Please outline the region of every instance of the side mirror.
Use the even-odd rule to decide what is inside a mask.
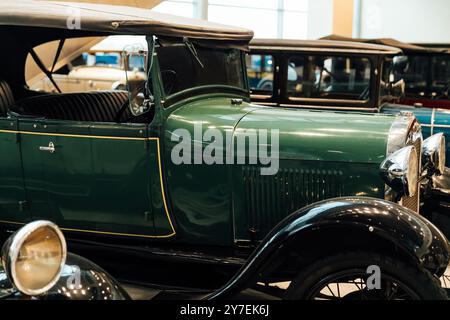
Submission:
[[[57,282],[60,278],[61,272],[66,262],[67,251],[65,238],[59,228],[51,222],[47,221],[38,221],[27,224],[11,236],[5,243],[2,249],[2,264],[9,279],[16,289],[22,293],[29,296],[35,296],[43,294],[51,289]]]

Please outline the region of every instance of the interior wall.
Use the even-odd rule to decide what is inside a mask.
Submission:
[[[334,13],[333,8],[333,0],[309,0],[308,21],[308,25],[307,29],[308,39],[317,39],[321,37],[329,35],[333,33],[333,17]]]
[[[406,42],[439,43],[450,43],[450,21],[449,17],[450,7],[450,1],[444,0],[360,0],[361,4],[360,30],[355,35],[367,38],[385,37],[394,38]]]

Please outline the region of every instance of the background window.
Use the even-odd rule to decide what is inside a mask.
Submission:
[[[272,56],[269,55],[253,54],[251,55],[247,55],[247,71],[249,82],[250,89],[252,94],[268,95],[272,96],[273,92],[274,68],[274,60]]]
[[[305,57],[299,56],[290,58],[288,66],[288,93],[290,97],[305,98],[332,99],[347,100],[365,100],[369,99],[370,89],[371,65],[370,61],[365,58],[333,57],[327,57],[313,56]]]
[[[319,34],[323,36],[331,34],[331,21],[324,21],[324,17],[330,16],[325,12],[332,11],[331,0],[321,0],[322,5],[317,5],[317,0],[165,0],[153,9],[153,11],[195,18],[207,19],[214,22],[241,27],[253,30],[256,38],[290,38],[294,39],[317,38],[317,30],[326,29]],[[311,7],[313,12],[311,19],[310,14]]]

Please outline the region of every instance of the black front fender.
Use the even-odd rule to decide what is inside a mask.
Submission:
[[[301,248],[305,246],[306,235],[316,234],[320,233],[321,237],[330,237],[325,240],[330,243],[337,242],[340,236],[351,238],[354,231],[356,245],[360,239],[357,235],[371,235],[371,242],[379,242],[388,243],[413,263],[428,269],[433,272],[440,273],[447,267],[450,257],[450,249],[448,241],[438,229],[426,219],[415,213],[396,204],[378,199],[349,197],[329,200],[312,205],[298,211],[284,220],[266,237],[241,269],[224,287],[207,297],[207,299],[224,299],[229,298],[252,285],[258,277],[266,273],[266,269],[270,268],[287,255],[286,248],[292,250],[296,247]],[[341,252],[348,251],[348,247],[341,247]],[[314,246],[314,243],[307,243],[306,246]],[[327,232],[333,230],[338,232]]]

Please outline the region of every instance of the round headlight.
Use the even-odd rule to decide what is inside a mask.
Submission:
[[[47,221],[36,221],[25,226],[15,233],[4,245],[2,255],[2,262],[7,273],[16,288],[21,292],[27,295],[34,296],[42,294],[52,288],[59,280],[62,269],[65,264],[67,251],[65,239],[62,233],[56,225]]]
[[[445,137],[443,133],[439,133],[432,136],[425,140],[423,144],[422,161],[425,167],[433,169],[432,172],[433,173],[443,174],[445,170],[446,158],[446,142]]]
[[[413,145],[403,148],[389,156],[380,166],[380,173],[386,184],[392,188],[402,196],[405,195],[411,197],[415,196],[418,191],[419,169],[419,162],[416,149]]]

